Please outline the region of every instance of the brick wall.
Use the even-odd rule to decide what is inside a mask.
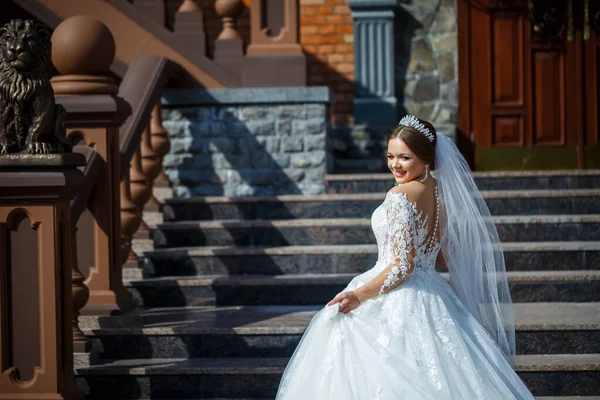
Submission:
[[[308,58],[308,85],[328,85],[335,95],[335,103],[333,107],[332,122],[336,125],[344,125],[352,123],[352,102],[354,95],[354,47],[353,26],[351,12],[346,0],[300,0],[300,39]]]
[[[329,86],[335,95],[335,104],[332,108],[332,122],[336,125],[344,125],[352,123],[352,102],[354,95],[354,66],[353,27],[350,8],[347,4],[349,0],[300,0],[300,40],[307,54],[308,68],[308,86]],[[223,26],[214,9],[214,0],[195,0],[205,14],[205,26],[209,56],[213,55],[214,43]],[[250,38],[250,16],[249,9],[247,9],[238,21],[239,31],[247,44]],[[169,27],[173,27],[174,15],[183,0],[167,0],[167,23]],[[252,0],[245,0],[246,5]]]

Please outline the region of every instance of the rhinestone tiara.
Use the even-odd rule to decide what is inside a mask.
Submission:
[[[407,114],[400,120],[399,125],[409,126],[417,130],[426,136],[430,142],[433,142],[434,136],[427,127],[426,127],[416,118],[413,115]]]

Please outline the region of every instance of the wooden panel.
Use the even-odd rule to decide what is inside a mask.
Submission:
[[[38,260],[39,256],[38,245],[38,232],[32,228],[30,218],[23,212],[13,217],[12,228],[9,233],[9,262],[10,288],[19,290],[12,290],[9,298],[10,304],[8,308],[10,314],[12,366],[17,367],[19,381],[30,381],[34,376],[34,368],[41,365],[40,354],[40,321]]]
[[[565,145],[565,114],[564,71],[564,58],[560,53],[551,51],[552,52],[535,51],[532,58],[533,92],[533,145]]]
[[[471,42],[471,52],[470,67],[471,77],[471,92],[474,97],[471,102],[472,112],[471,111],[472,123],[471,127],[474,138],[476,147],[489,147],[492,145],[491,138],[491,122],[489,113],[492,99],[491,93],[492,89],[492,62],[491,35],[491,26],[490,15],[476,8],[471,8],[470,12],[471,30],[470,28]]]
[[[523,117],[519,115],[517,116],[502,116],[493,118],[493,142],[494,146],[498,145],[508,147],[519,147],[523,146],[524,135],[523,128],[524,128]]]
[[[496,105],[500,103],[514,105],[523,105],[523,27],[521,15],[516,14],[511,15],[496,16],[493,21],[493,81],[494,87],[493,100]]]
[[[600,42],[598,32],[593,25],[590,29],[590,38],[585,42],[584,46],[585,72],[584,76],[586,121],[585,122],[585,145],[597,145],[600,141],[600,123],[599,119],[600,107],[600,80],[598,76],[600,65]]]

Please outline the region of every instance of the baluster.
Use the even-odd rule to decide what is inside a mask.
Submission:
[[[236,28],[236,22],[245,10],[245,6],[242,0],[215,0],[215,9],[217,14],[222,20],[223,28],[215,43],[215,52],[214,56],[215,62],[225,69],[236,75],[241,75],[242,65],[244,58],[244,50],[243,41],[239,33]]]
[[[161,169],[154,182],[154,187],[164,191],[165,189],[170,187],[169,177],[164,173],[163,164],[163,159],[168,153],[171,147],[168,132],[163,126],[162,119],[162,108],[159,102],[153,109],[151,114],[150,129],[150,141],[152,149],[159,159]],[[158,202],[154,196],[150,200],[150,204],[158,204]]]
[[[227,40],[240,38],[240,35],[236,28],[236,21],[242,14],[244,12],[245,6],[242,0],[215,0],[215,9],[218,16],[222,19],[223,27],[222,31],[217,39],[220,40]]]
[[[129,185],[131,200],[135,207],[136,216],[135,221],[137,225],[131,225],[130,229],[132,230],[128,238],[129,246],[126,263],[130,266],[137,266],[137,257],[131,249],[131,241],[134,235],[140,228],[147,231],[147,227],[143,221],[143,207],[149,199],[151,195],[151,185],[142,170],[141,150],[144,144],[140,143],[140,149],[133,154],[129,176]],[[142,142],[146,133],[144,132],[142,136]]]
[[[159,159],[161,166],[163,157],[170,151],[170,142],[168,132],[163,126],[162,119],[162,108],[160,104],[156,104],[151,113],[150,130],[150,143],[153,151]]]
[[[131,195],[130,181],[129,174],[127,174],[120,184],[121,228],[121,259],[123,263],[127,260],[131,246],[132,237],[139,226],[142,217],[136,205],[132,200]]]

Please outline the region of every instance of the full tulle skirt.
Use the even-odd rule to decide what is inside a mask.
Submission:
[[[276,398],[280,400],[353,400],[484,399],[488,400],[533,399],[531,394],[488,333],[464,307],[447,282],[434,270],[416,270],[404,283],[384,296],[366,302],[349,314],[338,313],[338,305],[324,307],[314,316],[283,375]],[[344,291],[355,289],[372,279],[379,271],[375,268],[353,279]]]

